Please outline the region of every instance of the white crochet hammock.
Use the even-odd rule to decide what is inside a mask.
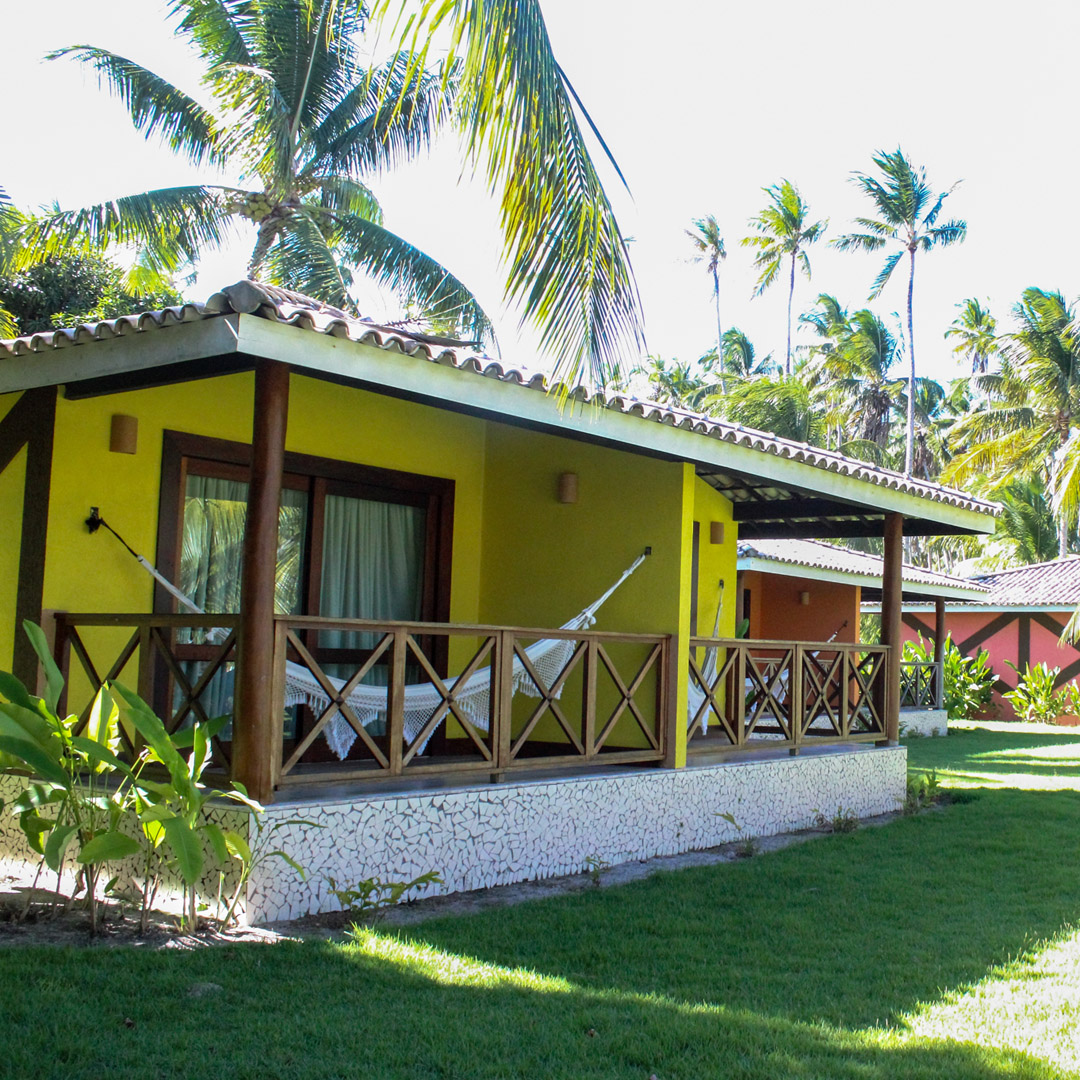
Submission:
[[[492,674],[489,667],[475,672],[462,683],[460,679],[447,680],[447,692],[453,695],[455,703],[478,730],[488,731]],[[537,676],[549,687],[556,681],[577,645],[575,639],[540,639],[523,650]],[[444,701],[444,694],[430,682],[405,686],[404,691],[404,734],[409,743],[413,742],[432,714]],[[287,660],[285,684],[285,706],[303,704],[320,713],[330,706],[331,700],[321,683],[307,667]],[[384,720],[388,707],[388,687],[362,684],[352,689],[345,702],[364,727]],[[584,630],[595,624],[597,611],[638,568],[650,552],[647,548],[599,598],[559,628],[568,631]],[[347,756],[359,735],[339,710],[329,719],[322,732],[331,750],[342,760]],[[202,615],[206,613],[144,558],[136,555],[141,565],[192,613]],[[516,655],[513,662],[513,692],[539,698],[542,693]],[[337,690],[343,689],[347,681],[324,674],[326,681]],[[561,686],[552,696],[560,698]],[[423,752],[427,739],[417,752]]]
[[[462,683],[461,678],[446,681],[447,691],[470,722],[479,730],[487,732],[489,726],[492,671],[486,667],[475,672]],[[535,673],[547,687],[552,687],[578,644],[574,639],[541,639],[523,649]],[[418,683],[404,687],[404,734],[407,742],[412,743],[433,713],[444,701],[444,693],[431,683]],[[304,704],[321,713],[329,706],[330,700],[321,684],[305,666],[286,661],[285,706]],[[388,687],[372,685],[358,685],[345,700],[361,724],[366,727],[384,719],[388,706]],[[331,750],[342,760],[346,757],[358,736],[355,730],[339,710],[329,719],[322,732]],[[642,553],[603,595],[560,628],[569,631],[584,630],[594,625],[596,612],[639,566],[647,556]],[[515,655],[513,662],[513,692],[537,698],[542,694],[520,659]],[[338,690],[346,681],[326,676],[328,682]],[[560,698],[560,686],[553,696]],[[417,752],[423,753],[426,740]]]

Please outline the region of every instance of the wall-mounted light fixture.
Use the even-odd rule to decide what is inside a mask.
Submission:
[[[719,545],[724,543],[725,528],[724,523],[720,521],[710,521],[710,542],[714,545]]]
[[[802,591],[799,595],[799,601],[802,606],[809,606],[810,602],[810,593],[807,591]]]
[[[578,500],[578,474],[571,472],[564,472],[559,475],[558,482],[558,501],[563,504],[575,504]]]
[[[114,453],[133,454],[137,453],[138,433],[138,419],[133,416],[121,414],[113,414],[111,420],[109,450]]]

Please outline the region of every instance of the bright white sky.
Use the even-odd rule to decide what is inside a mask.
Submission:
[[[851,171],[871,168],[871,152],[901,146],[939,190],[963,179],[944,212],[969,221],[966,244],[930,253],[916,272],[916,343],[920,372],[943,379],[963,373],[941,335],[967,296],[989,299],[1000,322],[1028,284],[1076,295],[1080,218],[1056,214],[1073,189],[1080,159],[1073,121],[1080,80],[1074,47],[1080,38],[1080,4],[1049,0],[1032,7],[954,0],[908,0],[899,28],[896,9],[859,0],[775,0],[769,3],[705,3],[700,0],[542,0],[555,52],[620,163],[633,195],[628,198],[613,176],[608,184],[631,248],[644,304],[649,350],[664,357],[695,358],[712,346],[715,333],[709,283],[703,268],[692,264],[684,231],[693,218],[713,212],[721,223],[729,253],[721,278],[723,324],[743,327],[761,352],[784,356],[786,290],[782,283],[753,301],[751,254],[738,246],[748,218],[764,204],[760,189],[786,176],[799,185],[815,217],[828,217],[833,237],[870,209],[848,181]],[[11,5],[5,16],[4,93],[7,119],[0,182],[21,207],[57,201],[66,208],[198,178],[188,166],[134,132],[123,110],[71,61],[45,63],[40,59],[51,47],[87,43],[111,47],[191,90],[197,68],[183,42],[171,33],[159,0],[33,0]],[[412,167],[372,181],[391,227],[434,255],[471,286],[492,313],[501,310],[500,240],[494,201],[476,184],[459,185],[457,149],[450,144]],[[818,292],[834,292],[848,307],[862,306],[881,261],[878,256],[842,254],[820,244],[810,252],[814,279],[796,283],[795,311],[808,309]],[[197,300],[243,275],[248,242],[205,262],[190,295]],[[499,343],[507,360],[542,367],[512,315],[503,313]],[[876,308],[885,316],[904,309],[906,278],[900,269]],[[386,316],[375,296],[367,299],[372,316]]]

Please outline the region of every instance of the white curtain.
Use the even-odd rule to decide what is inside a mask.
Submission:
[[[422,606],[426,511],[421,508],[328,494],[325,501],[323,559],[319,614],[331,617],[389,620],[418,620],[422,615]],[[372,648],[375,643],[374,635],[337,631],[324,631],[320,636],[320,645],[329,648]]]

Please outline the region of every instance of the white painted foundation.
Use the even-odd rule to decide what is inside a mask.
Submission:
[[[625,769],[581,776],[393,793],[360,793],[338,800],[293,799],[268,806],[263,819],[263,842],[285,851],[306,869],[306,882],[282,860],[269,857],[256,868],[247,886],[246,920],[261,923],[338,909],[327,879],[349,888],[363,879],[408,880],[433,870],[443,879],[414,896],[458,892],[584,871],[593,859],[612,864],[699,849],[753,836],[763,836],[811,827],[818,812],[830,819],[842,810],[863,818],[896,810],[903,803],[906,781],[905,747],[838,747],[810,749],[795,757],[782,750],[768,756],[679,769]],[[26,845],[15,816],[0,814],[0,864],[36,865],[39,860]],[[199,892],[210,903],[216,899],[220,873],[208,863]],[[10,802],[27,783],[21,778],[0,775],[0,795]],[[222,808],[226,826],[244,830],[244,814]],[[235,863],[226,876],[226,889],[235,881]],[[133,865],[118,868],[128,874],[138,872]],[[287,824],[297,818],[313,824]]]
[[[927,736],[942,736],[948,734],[948,715],[945,709],[928,709],[906,708],[900,710],[900,732],[901,738],[911,734]]]
[[[267,822],[304,817],[322,828],[291,824],[274,832],[274,843],[306,867],[308,881],[303,883],[281,860],[268,860],[253,877],[248,890],[248,916],[255,923],[338,909],[325,879],[332,875],[340,886],[375,877],[391,881],[410,880],[428,871],[438,871],[444,882],[413,895],[451,893],[584,871],[592,858],[611,864],[707,848],[744,837],[768,835],[810,827],[819,812],[832,819],[840,809],[866,817],[896,810],[903,802],[906,783],[906,748],[899,747],[820,750],[675,770],[651,769],[539,781],[487,784],[449,790],[358,796],[349,801],[276,804],[267,810]],[[719,815],[732,814],[741,830]]]

